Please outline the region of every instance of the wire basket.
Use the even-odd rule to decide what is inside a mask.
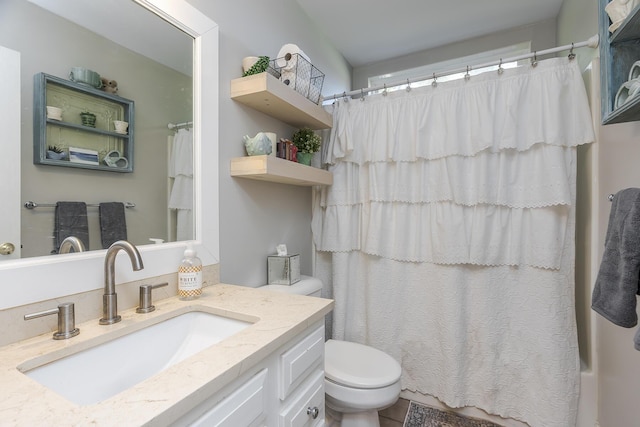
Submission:
[[[288,54],[284,57],[276,59],[270,61],[268,72],[278,78],[284,83],[316,104],[320,103],[321,93],[325,75],[304,57],[297,53],[295,54]]]

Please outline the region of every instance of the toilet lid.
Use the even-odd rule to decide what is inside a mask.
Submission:
[[[399,381],[401,374],[401,368],[399,363],[389,355],[377,349],[357,343],[334,340],[328,340],[325,344],[325,377],[333,382],[347,386],[367,389],[384,387]]]

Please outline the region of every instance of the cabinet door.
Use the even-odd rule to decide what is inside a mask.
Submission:
[[[324,424],[325,412],[324,373],[322,370],[318,370],[310,376],[311,380],[299,389],[295,396],[280,414],[279,427],[317,427]]]
[[[325,340],[324,326],[321,326],[281,355],[279,363],[280,378],[279,379],[279,396],[281,400],[287,398],[294,389],[307,377],[309,372],[315,367],[320,365],[322,369],[322,362],[324,358],[324,338]]]
[[[266,385],[268,369],[264,369],[244,384],[239,386],[235,391],[219,403],[188,425],[193,426],[209,427],[214,426],[226,427],[255,426],[263,426],[267,411],[266,402],[267,396]]]

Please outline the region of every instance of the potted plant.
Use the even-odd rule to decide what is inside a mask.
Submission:
[[[61,160],[65,158],[66,157],[66,153],[61,149],[54,145],[55,146],[48,146],[46,157],[49,159],[57,160]]]
[[[82,125],[90,127],[95,127],[96,121],[96,115],[90,112],[82,112],[80,113]]]
[[[300,129],[293,134],[292,141],[298,150],[297,155],[297,159],[300,164],[310,165],[311,159],[314,153],[320,150],[321,138],[309,128],[304,128]]]
[[[254,64],[248,69],[243,73],[242,77],[244,77],[256,74],[262,73],[268,69],[270,57],[266,56],[260,56]]]

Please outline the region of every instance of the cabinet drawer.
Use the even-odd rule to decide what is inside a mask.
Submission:
[[[324,373],[323,370],[318,369],[310,376],[311,380],[308,385],[301,387],[298,395],[293,398],[291,402],[281,413],[279,419],[279,427],[318,427],[324,425],[325,415]],[[313,416],[316,410],[315,417]]]
[[[266,415],[266,395],[267,391],[265,389],[268,370],[263,369],[222,401],[209,410],[196,420],[189,426],[211,426],[232,427],[261,425]]]
[[[304,338],[297,344],[280,356],[279,364],[280,378],[279,396],[281,400],[285,399],[295,387],[297,387],[317,363],[322,363],[324,356],[324,326],[321,326]],[[322,365],[319,369],[323,369]]]

